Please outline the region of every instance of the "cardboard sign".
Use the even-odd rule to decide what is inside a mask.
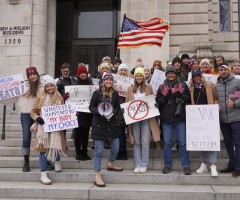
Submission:
[[[25,86],[24,80],[22,74],[16,74],[18,75],[14,75],[6,77],[0,78],[0,100],[5,99],[11,98],[17,96],[25,94],[26,91]]]
[[[122,76],[114,74],[112,74],[114,78],[114,86],[117,91],[120,97],[121,96],[126,97],[127,93],[128,87],[134,83],[134,79],[132,78]]]
[[[186,108],[186,138],[187,150],[190,151],[220,151],[220,142],[219,113],[219,109],[217,104],[210,104],[208,105],[187,105]]]
[[[151,79],[150,84],[152,86],[154,95],[156,96],[160,85],[163,84],[164,80],[166,79],[165,72],[161,71],[162,70],[155,69],[153,75]]]
[[[90,85],[72,85],[70,86],[65,86],[65,92],[69,92],[69,98],[64,102],[67,104],[75,104],[76,111],[85,112],[90,113],[89,106],[92,95],[94,91],[98,89],[98,86]]]
[[[130,124],[135,122],[161,115],[160,114],[158,108],[156,108],[154,104],[156,103],[155,100],[154,95],[150,95],[140,99],[131,101],[121,104],[120,103],[121,108],[124,108],[124,117],[126,124]]]
[[[42,117],[45,123],[43,126],[44,128],[44,132],[50,132],[64,130],[78,127],[78,122],[76,114],[75,106],[72,104],[67,104],[63,105],[59,105],[55,106],[43,107],[41,109],[42,113]]]

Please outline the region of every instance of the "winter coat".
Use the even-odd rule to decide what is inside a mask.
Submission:
[[[37,118],[40,117],[41,117],[41,109],[38,109],[35,105],[31,112],[30,115],[33,120],[36,121]],[[61,138],[62,150],[66,150],[66,141],[64,135],[64,131],[60,131]],[[47,149],[41,148],[36,148],[37,144],[38,144],[38,140],[36,136],[33,147],[34,152],[35,151],[42,152],[46,152]],[[65,104],[64,103],[63,98],[61,98],[60,101],[61,101],[61,105]],[[38,104],[39,100],[39,99],[38,97],[35,103],[36,106]]]
[[[115,119],[116,117],[116,125],[119,126],[126,126],[126,125],[123,115],[122,111],[120,110],[116,116]],[[119,102],[120,104],[125,103],[126,97],[119,96]]]
[[[233,108],[229,108],[226,103],[229,99],[229,91],[240,91],[240,79],[237,79],[231,74],[230,73],[228,77],[224,79],[221,77],[218,78],[218,82],[215,87],[218,95],[218,99],[219,105],[221,108],[219,113],[220,117],[220,122],[223,123],[229,123],[233,122],[240,121],[240,108],[239,110],[240,104],[240,98],[230,99],[235,102],[235,107]]]
[[[62,76],[61,75],[58,79],[57,83],[57,87],[60,94],[63,95],[65,92],[65,86],[72,85],[76,82],[76,78],[73,76],[68,77],[70,78],[65,78]]]
[[[160,132],[159,127],[155,118],[155,117],[147,119],[149,120],[149,122],[153,138],[155,142],[160,141]],[[127,93],[126,102],[134,100],[134,97],[133,86],[129,86]],[[132,132],[132,127],[130,123],[128,126],[129,139],[131,144],[134,144],[134,138]],[[153,90],[151,85],[148,84],[145,93],[145,95],[148,96],[153,94]]]
[[[158,105],[160,113],[160,117],[161,123],[178,122],[184,122],[186,121],[185,108],[186,104],[190,102],[190,95],[189,90],[185,82],[183,81],[178,82],[183,84],[184,89],[182,93],[178,92],[174,93],[173,94],[171,90],[168,90],[168,93],[165,97],[162,93],[162,90],[166,87],[165,80],[163,84],[159,87],[156,98],[156,101]],[[176,103],[177,98],[181,98],[183,102],[180,111],[180,116],[176,115],[175,114],[177,110],[177,101]]]
[[[118,113],[120,109],[119,98],[118,92],[115,89],[112,94],[112,99],[111,103],[113,107],[113,115],[109,121],[103,116],[99,114],[98,109],[98,105],[104,101],[104,98],[100,89],[95,91],[94,92],[90,101],[89,109],[90,111],[93,115],[92,125],[91,138],[95,140],[111,140],[119,137],[119,135],[116,129],[116,122],[115,118]]]

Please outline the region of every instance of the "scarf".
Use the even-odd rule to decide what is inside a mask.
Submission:
[[[199,83],[194,83],[194,87],[201,90],[203,87],[204,86],[202,81],[197,82]]]
[[[46,153],[47,158],[49,158],[54,162],[56,159],[58,152],[61,156],[68,157],[64,153],[62,149],[62,147],[60,131],[48,132],[44,132],[44,130],[43,125],[39,124],[38,123],[38,127],[37,136],[38,142],[36,148],[42,148],[47,150]],[[42,106],[44,107],[51,106],[52,106],[52,99],[53,95],[47,94]]]

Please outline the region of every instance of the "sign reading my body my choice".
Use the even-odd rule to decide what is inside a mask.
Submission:
[[[14,75],[6,77],[0,78],[0,100],[6,99],[21,95],[25,93],[25,87],[24,80],[22,74],[16,74],[18,75]]]
[[[72,104],[64,104],[66,105],[61,105],[45,107],[42,107],[41,112],[42,110],[42,117],[44,120],[45,124],[43,125],[44,127],[44,132],[48,132],[64,130],[78,127],[78,122],[76,114],[75,106]]]
[[[219,109],[217,104],[210,104],[208,105],[187,105],[186,108],[186,138],[187,150],[190,151],[220,151],[220,140],[219,117]]]

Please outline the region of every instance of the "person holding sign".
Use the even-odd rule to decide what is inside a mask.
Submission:
[[[183,167],[185,175],[191,175],[190,163],[188,153],[186,149],[186,124],[185,105],[189,102],[190,98],[189,90],[185,82],[180,80],[177,76],[177,72],[173,65],[166,68],[166,79],[162,85],[161,84],[157,93],[156,100],[159,107],[161,123],[162,123],[162,127],[164,143],[164,167],[162,173],[168,174],[171,170],[172,164],[172,139],[174,130],[177,136],[180,153],[180,157],[181,163]]]
[[[39,157],[39,163],[41,172],[41,176],[40,180],[42,184],[50,185],[53,182],[48,178],[46,170],[47,168],[47,157],[50,157],[55,163],[55,172],[61,172],[60,159],[60,155],[67,156],[63,152],[66,148],[66,143],[63,131],[44,132],[43,125],[45,123],[41,115],[41,108],[56,105],[60,105],[64,104],[63,99],[61,95],[57,90],[56,83],[54,79],[48,75],[43,76],[43,85],[44,89],[42,93],[38,96],[34,106],[30,114],[31,114],[32,119],[38,123],[38,128],[36,138],[34,143],[33,150],[40,152]]]
[[[87,147],[88,147],[89,131],[91,126],[92,120],[92,115],[91,113],[83,112],[79,112],[77,113],[78,117],[78,126],[80,127],[76,128],[76,130],[74,140],[76,155],[76,160],[83,160],[81,161],[91,160],[87,153],[88,152]],[[78,68],[77,73],[77,82],[73,84],[76,85],[92,85],[92,79],[88,77],[88,72],[86,67],[84,66],[82,66]]]
[[[118,132],[116,129],[116,120],[115,118],[118,113],[120,109],[119,98],[118,92],[114,89],[113,78],[112,73],[105,73],[102,78],[103,80],[102,86],[98,90],[94,91],[94,92],[90,101],[89,110],[93,115],[92,126],[91,137],[94,141],[95,148],[94,153],[94,170],[96,174],[96,178],[95,179],[94,184],[99,187],[105,187],[105,183],[103,181],[101,177],[101,168],[102,158],[104,147],[104,141],[109,139],[110,143],[110,153],[108,159],[107,170],[112,171],[121,171],[124,169],[114,164],[114,162],[119,150],[119,137]]]
[[[149,151],[151,132],[151,130],[154,138],[159,138],[158,142],[160,140],[159,133],[159,128],[156,120],[155,117],[152,118],[134,122],[136,123],[130,124],[128,126],[129,136],[131,144],[135,143],[134,144],[134,152],[135,168],[133,172],[136,173],[145,173],[147,170],[148,165],[149,161]],[[129,86],[126,99],[126,102],[133,100],[138,100],[145,97],[145,96],[152,95],[153,93],[152,87],[150,84],[146,84],[145,79],[144,69],[141,67],[139,67],[135,69],[134,76],[134,85]]]
[[[236,177],[240,176],[240,136],[239,132],[240,128],[240,97],[238,94],[240,90],[240,79],[236,79],[230,72],[227,64],[224,63],[219,66],[218,70],[220,77],[218,78],[218,82],[215,87],[218,95],[218,100],[220,108],[219,114],[220,116],[220,127],[223,135],[229,158],[228,166],[226,169],[220,170],[220,173],[232,173],[232,177]],[[229,95],[235,94],[232,99]]]
[[[192,77],[190,81],[190,87],[189,87],[191,98],[191,104],[194,105],[214,104],[218,104],[216,91],[212,82],[207,82],[199,69],[195,69],[191,71]],[[216,169],[217,155],[217,151],[208,151],[209,157],[209,161],[211,164],[210,168],[211,170],[211,175],[214,176],[218,176],[217,167]],[[207,151],[199,151],[199,154],[201,163],[200,168],[195,172],[199,174],[204,173],[208,171],[207,167],[206,156]]]

